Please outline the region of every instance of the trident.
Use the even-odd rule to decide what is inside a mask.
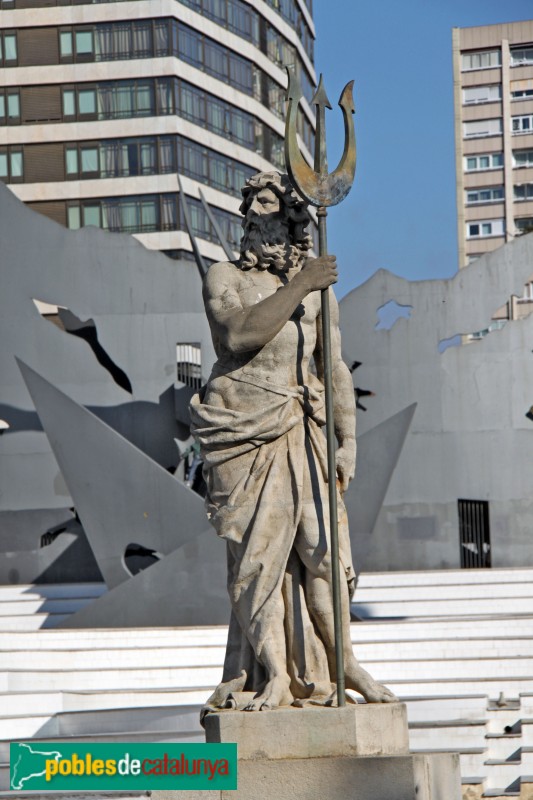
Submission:
[[[346,85],[339,100],[344,119],[345,137],[344,150],[338,167],[328,174],[325,127],[325,109],[331,107],[324,88],[322,74],[312,104],[317,105],[314,168],[309,167],[302,155],[297,141],[296,126],[298,106],[302,93],[298,78],[293,70],[287,68],[289,81],[287,94],[288,104],[285,134],[285,157],[288,174],[294,187],[305,200],[318,208],[319,256],[327,255],[327,234],[326,225],[327,207],[340,203],[349,192],[354,179],[356,162],[356,151],[353,115],[355,110],[353,102],[353,80]],[[342,618],[339,567],[339,555],[334,424],[330,324],[329,289],[321,291],[321,304],[326,416],[328,482],[332,568],[332,577],[337,693],[338,706],[345,706],[345,687]]]

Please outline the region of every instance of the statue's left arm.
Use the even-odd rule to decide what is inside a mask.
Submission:
[[[336,463],[341,492],[345,492],[355,473],[356,450],[355,429],[355,397],[351,375],[347,366],[342,359],[339,323],[339,308],[333,290],[329,288],[329,296],[331,331],[331,353],[335,434],[339,445],[336,454]],[[317,346],[314,354],[318,377],[323,381],[324,377],[322,350],[322,320],[319,314],[317,328]]]

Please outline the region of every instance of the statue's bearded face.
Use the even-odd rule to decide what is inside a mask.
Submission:
[[[305,230],[311,220],[305,203],[294,193],[288,176],[275,172],[257,174],[249,179],[242,191],[244,199],[240,209],[244,216],[243,225],[244,232],[240,248],[241,252],[240,267],[245,270],[254,268],[266,270],[271,268],[281,272],[286,272],[293,267],[302,266],[312,245],[311,239]]]
[[[251,199],[244,223],[244,233],[241,245],[241,252],[243,256],[243,267],[254,267],[258,269],[267,269],[272,267],[278,271],[285,272],[299,263],[301,256],[301,249],[292,244],[289,229],[289,221],[283,201],[272,189],[265,187],[255,193]]]

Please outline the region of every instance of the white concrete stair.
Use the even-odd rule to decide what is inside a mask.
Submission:
[[[486,797],[514,797],[521,779],[533,774],[533,569],[362,574],[356,593],[356,608],[364,608],[365,620],[350,627],[356,656],[377,678],[385,681],[408,706],[412,750],[459,750],[464,781],[483,786]],[[36,741],[189,741],[203,738],[198,721],[198,710],[220,678],[227,633],[225,626],[184,629],[168,628],[133,630],[61,630],[54,627],[58,621],[106,591],[100,583],[75,586],[0,587],[0,794],[7,789],[7,757],[9,740],[32,738]],[[496,703],[503,691],[503,706]]]
[[[0,586],[0,632],[11,631],[34,630],[56,626],[73,613],[80,610],[107,591],[104,583],[86,583],[82,584],[53,584]]]

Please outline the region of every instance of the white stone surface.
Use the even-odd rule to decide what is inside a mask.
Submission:
[[[15,731],[41,738],[74,735],[91,740],[146,741],[204,736],[199,728],[194,729],[199,707],[219,679],[227,630],[225,626],[196,629],[147,629],[142,631],[122,630],[36,630],[37,626],[54,621],[55,615],[24,613],[18,616],[1,615],[0,659],[0,762],[7,762],[8,742]],[[533,774],[533,708],[533,616],[500,615],[478,619],[473,613],[470,618],[444,617],[412,617],[399,621],[353,623],[351,632],[356,654],[377,674],[391,675],[390,687],[407,702],[412,750],[460,749],[462,776],[486,778],[496,791],[522,775]],[[450,593],[466,578],[477,585],[471,591],[492,595],[492,583],[524,587],[526,597],[533,583],[533,569],[443,573],[396,573],[361,576],[360,585],[377,586],[381,579],[385,596],[388,584],[404,588],[406,598],[423,586],[444,585],[448,577]],[[21,612],[32,610],[32,603],[90,595],[94,587],[69,591],[68,587],[0,587],[0,604],[16,602],[22,595]],[[492,736],[522,720],[521,736]],[[514,704],[498,708],[488,701],[497,699],[502,691]],[[485,763],[509,759],[519,749],[522,758],[520,764]],[[7,772],[0,767],[0,791],[7,786]],[[435,601],[427,600],[427,607],[435,609]]]

